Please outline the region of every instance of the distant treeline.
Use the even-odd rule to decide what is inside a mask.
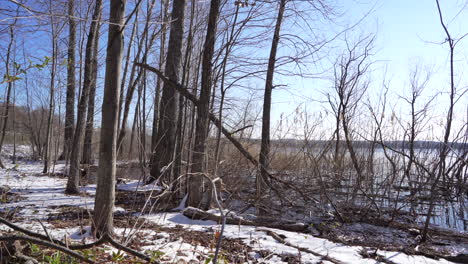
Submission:
[[[383,146],[395,149],[409,149],[411,145],[409,141],[384,141],[382,145],[380,142],[374,142],[358,140],[359,141],[353,141],[353,146],[357,148],[371,148],[373,144],[375,148],[382,148]],[[306,146],[304,140],[292,139],[282,139],[278,140],[272,140],[271,145],[279,145],[286,146],[294,148],[298,148]],[[415,149],[437,149],[442,148],[443,142],[433,141],[414,141],[413,144]],[[337,145],[336,144],[336,141],[314,140],[309,140],[307,143],[308,147],[315,148],[313,147],[323,148]],[[468,150],[468,143],[460,142],[452,142],[448,144],[451,149],[464,150]],[[251,143],[256,143],[260,144],[260,139],[251,139],[246,141],[248,141]],[[340,141],[340,147],[346,147],[346,141]]]

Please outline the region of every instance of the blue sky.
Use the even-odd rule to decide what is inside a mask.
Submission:
[[[446,116],[446,108],[448,100],[449,80],[449,49],[445,41],[445,34],[440,23],[435,0],[406,0],[357,1],[337,1],[341,5],[340,10],[347,15],[340,17],[341,24],[353,24],[371,10],[365,19],[348,35],[373,33],[377,36],[372,58],[374,62],[369,93],[375,95],[381,90],[381,83],[385,68],[387,73],[386,78],[390,80],[390,95],[392,99],[390,103],[397,107],[400,114],[405,115],[407,110],[404,104],[398,98],[409,93],[409,74],[418,65],[431,71],[431,79],[422,97],[424,101],[436,94],[441,93],[433,103],[434,116],[433,120],[434,126]],[[273,91],[273,101],[277,106],[273,107],[274,119],[279,120],[281,113],[291,113],[297,105],[301,103],[313,112],[325,108],[324,104],[315,104],[314,101],[323,101],[324,97],[321,92],[331,88],[331,80],[304,80],[296,79],[287,81],[289,85],[290,91]],[[457,39],[468,32],[468,8],[464,8],[464,1],[441,1],[441,6],[444,17],[453,38]],[[455,53],[456,62],[455,67],[456,75],[455,79],[459,90],[466,89],[467,81],[464,69],[467,68],[468,38],[460,41],[456,48]],[[468,103],[468,95],[464,94],[458,105],[456,113],[457,125],[461,126],[466,120],[466,107]],[[338,46],[335,53],[342,52]],[[329,60],[334,60],[333,55]],[[441,130],[440,127],[434,130]]]

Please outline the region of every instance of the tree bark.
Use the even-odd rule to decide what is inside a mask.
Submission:
[[[270,164],[270,131],[271,99],[273,87],[273,80],[275,69],[276,57],[280,36],[280,32],[285,8],[287,0],[281,0],[279,6],[273,38],[270,53],[268,64],[265,86],[262,122],[262,130],[261,147],[259,159],[260,167],[260,175],[257,175],[256,182],[256,193],[258,200],[263,196],[268,180],[268,171]]]
[[[92,62],[95,41],[98,31],[98,20],[101,12],[102,0],[97,0],[96,2],[86,46],[85,65],[83,87],[78,106],[78,110],[76,128],[74,133],[73,142],[70,155],[70,167],[67,185],[65,192],[69,194],[74,194],[79,193],[80,165],[80,160],[82,156],[83,144],[86,123],[85,125],[87,106],[89,95],[92,84],[93,72],[93,60]]]
[[[106,63],[105,82],[102,113],[98,176],[93,221],[93,230],[97,236],[108,235],[112,235],[113,231],[113,213],[115,197],[116,148],[118,117],[118,113],[120,86],[120,78],[123,48],[123,27],[125,12],[125,0],[112,0],[110,7],[110,19],[107,50]]]
[[[195,140],[193,152],[192,167],[192,173],[205,173],[205,157],[206,141],[208,134],[210,98],[212,82],[212,61],[214,52],[215,40],[217,28],[217,22],[220,10],[220,0],[212,0],[211,2],[207,30],[202,59],[202,76],[199,103],[197,110],[197,115],[195,135]],[[205,210],[210,204],[209,198],[211,194],[211,187],[203,185],[203,176],[199,175],[195,175],[191,180],[189,190],[189,205],[196,208],[203,207]],[[204,192],[208,200],[202,202]]]
[[[97,84],[98,61],[99,39],[99,29],[100,25],[99,23],[95,38],[93,55],[92,62],[92,73],[90,89],[90,93],[88,103],[87,119],[86,124],[83,152],[82,163],[90,165],[94,163],[92,156],[92,150],[94,131],[94,120],[96,88]]]
[[[44,162],[43,173],[48,173],[50,164],[51,152],[51,140],[53,132],[52,129],[53,123],[53,119],[55,108],[55,102],[54,98],[55,88],[55,76],[57,64],[57,54],[56,54],[58,43],[58,34],[56,31],[55,23],[52,16],[50,21],[51,25],[52,45],[52,58],[51,71],[50,86],[49,101],[49,105],[47,123],[45,144],[44,151]]]
[[[165,62],[165,55],[166,49],[165,47],[167,31],[167,23],[164,22],[168,20],[168,7],[169,5],[167,0],[161,0],[161,5],[162,5],[160,17],[163,22],[161,26],[161,30],[160,47],[158,69],[162,69]],[[155,150],[157,143],[157,137],[159,114],[159,105],[161,94],[161,87],[162,83],[159,77],[157,77],[157,82],[155,92],[155,97],[153,111],[153,123],[152,127],[151,150],[151,154]],[[151,155],[151,163],[153,163]]]
[[[64,139],[63,152],[60,156],[59,160],[60,159],[68,160],[69,156],[70,148],[73,139],[75,116],[74,108],[75,106],[75,87],[76,83],[75,70],[75,61],[76,39],[76,24],[74,18],[74,10],[75,0],[69,0],[68,3],[69,29],[68,59],[67,68],[67,79],[66,102],[65,124],[64,133]]]
[[[151,172],[152,179],[157,179],[161,174],[161,170],[166,166],[170,166],[173,160],[174,152],[176,145],[177,113],[178,93],[164,82],[163,86],[159,112],[158,128],[155,140],[155,148],[151,158],[152,163],[151,168]],[[172,22],[170,30],[168,49],[165,68],[165,73],[172,81],[179,82],[180,67],[182,56],[182,45],[184,33],[185,0],[174,0],[172,10]],[[165,175],[164,180],[169,182],[173,180],[171,173],[172,169],[167,169]]]

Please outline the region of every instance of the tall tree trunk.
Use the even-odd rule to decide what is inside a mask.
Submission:
[[[128,118],[130,107],[133,97],[135,90],[140,80],[143,75],[143,71],[141,69],[137,69],[135,65],[133,65],[129,82],[129,85],[125,99],[125,103],[123,112],[123,116],[121,121],[119,135],[118,133],[117,146],[119,156],[123,152],[122,145],[123,141],[125,137],[126,133]],[[142,59],[142,61],[146,62],[147,55],[156,37],[156,34],[152,34],[148,44],[148,37],[149,33],[152,10],[155,4],[155,0],[153,0],[150,5],[142,37],[139,43],[137,50],[137,54],[135,55],[136,61],[140,61],[140,56]],[[144,46],[145,48],[143,55],[141,56],[142,51]],[[136,79],[133,77],[138,70]],[[122,114],[121,112],[119,116]]]
[[[92,164],[95,162],[92,158],[92,150],[94,131],[94,124],[95,100],[97,83],[98,61],[99,39],[99,31],[100,25],[99,23],[95,38],[94,39],[95,41],[93,45],[94,48],[92,62],[92,75],[90,89],[90,93],[88,103],[87,119],[86,124],[83,152],[82,163],[85,164]]]
[[[236,26],[240,5],[236,5],[236,9],[231,30],[226,31],[226,35],[229,35],[226,43],[225,50],[225,54],[222,63],[221,67],[221,71],[220,92],[221,94],[218,118],[222,123],[223,115],[224,102],[227,89],[224,88],[225,84],[225,79],[227,63],[228,58],[230,54],[231,46],[233,42],[234,38],[234,30]],[[221,133],[222,133],[221,129],[218,129],[216,137],[216,141],[214,158],[215,176],[218,170],[218,165],[220,153],[221,137]]]
[[[50,21],[51,25],[52,45],[52,54],[51,75],[50,82],[49,105],[49,109],[47,121],[46,136],[44,150],[44,162],[43,173],[48,173],[50,164],[51,154],[51,140],[53,132],[52,130],[55,105],[54,99],[55,87],[55,79],[57,63],[57,56],[58,34],[56,31],[55,23],[52,17]],[[51,6],[53,1],[50,1]]]
[[[130,36],[127,47],[125,62],[123,72],[121,84],[121,89],[119,101],[119,110],[118,123],[118,127],[120,127],[121,126],[122,108],[124,100],[124,91],[127,75],[130,62],[131,52],[133,41],[138,23],[137,24],[138,14],[139,10],[136,10],[135,17],[135,18]]]
[[[257,198],[261,199],[264,194],[268,180],[268,171],[270,164],[270,126],[271,104],[271,99],[273,87],[273,78],[275,70],[276,57],[280,36],[280,32],[285,8],[287,0],[281,0],[280,3],[271,47],[267,71],[265,86],[262,122],[262,130],[261,147],[259,159],[260,167],[260,175],[257,175],[256,182],[256,188]]]
[[[70,167],[67,185],[65,192],[69,194],[74,194],[79,193],[80,165],[80,160],[82,156],[83,145],[87,105],[89,99],[89,95],[92,83],[93,71],[93,60],[92,62],[95,41],[98,31],[98,20],[101,12],[102,0],[97,0],[93,14],[86,46],[85,63],[83,87],[78,106],[78,110],[76,128],[74,134],[72,147],[70,155]]]
[[[158,68],[162,70],[165,60],[165,48],[167,25],[166,21],[168,20],[168,7],[169,5],[167,0],[161,0],[161,5],[163,6],[161,10],[161,19],[164,23],[162,23],[161,28],[160,48]],[[159,106],[161,91],[161,81],[159,77],[157,77],[157,82],[155,92],[155,97],[153,109],[153,124],[152,128],[151,149],[151,154],[155,150],[157,143],[157,138],[159,110]],[[151,163],[153,163],[151,157]]]
[[[150,174],[153,180],[158,178],[161,174],[162,169],[167,166],[171,166],[173,158],[176,141],[177,117],[177,105],[178,101],[177,92],[164,82],[159,111],[159,115],[158,128],[155,141],[157,142],[151,159],[152,163]],[[172,21],[170,32],[167,56],[166,58],[165,73],[172,81],[179,82],[180,63],[182,58],[182,46],[184,31],[185,0],[174,0],[172,10]],[[166,168],[164,180],[168,181],[172,181],[171,168]]]
[[[172,174],[176,177],[180,176],[181,172],[182,166],[183,144],[190,141],[185,137],[185,130],[187,119],[187,109],[188,105],[185,98],[183,96],[179,96],[179,104],[177,122],[176,149],[175,147],[174,160],[175,158]],[[181,82],[184,86],[187,83],[190,77],[190,70],[193,68],[189,66],[189,62],[191,58],[192,54],[193,46],[193,27],[195,15],[195,5],[194,0],[191,0],[190,15],[190,20],[189,24],[187,42],[185,50],[184,61],[182,67],[182,73]],[[184,195],[186,194],[183,183],[179,183],[179,194]]]
[[[211,189],[208,185],[204,186],[203,176],[198,174],[205,172],[205,157],[206,141],[208,134],[210,98],[212,81],[212,61],[214,52],[215,40],[217,28],[217,22],[220,10],[220,0],[212,0],[211,2],[206,36],[203,53],[202,66],[202,74],[200,95],[199,99],[200,103],[197,109],[197,115],[195,135],[195,140],[193,152],[193,160],[192,171],[194,174],[191,180],[189,190],[189,205],[195,207],[206,209],[210,205]],[[206,200],[202,202],[204,191]]]
[[[106,64],[105,81],[102,114],[98,172],[97,187],[95,199],[95,206],[93,218],[93,229],[97,236],[108,235],[112,235],[113,231],[113,213],[115,197],[116,148],[118,117],[118,113],[120,86],[120,78],[123,48],[124,25],[123,25],[125,13],[125,0],[111,0],[107,53],[106,58]]]
[[[65,124],[64,133],[64,138],[63,153],[61,154],[59,159],[63,159],[68,160],[69,157],[70,147],[73,139],[75,115],[74,109],[75,105],[75,85],[76,81],[75,72],[75,60],[76,38],[76,26],[74,18],[74,0],[68,0],[69,31],[68,57],[67,70],[67,79],[66,102]]]

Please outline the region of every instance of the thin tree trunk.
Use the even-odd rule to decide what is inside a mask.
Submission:
[[[69,156],[70,148],[73,138],[75,117],[75,113],[74,109],[75,105],[75,85],[76,81],[75,72],[75,60],[76,38],[76,24],[74,18],[74,0],[68,0],[69,31],[68,59],[67,68],[67,79],[66,102],[65,124],[64,133],[64,139],[63,152],[58,159],[63,159],[68,160]]]
[[[195,135],[195,140],[193,152],[193,159],[192,172],[194,175],[191,179],[189,190],[189,206],[206,209],[210,204],[211,188],[203,184],[203,176],[196,174],[205,172],[205,162],[206,140],[208,136],[209,114],[210,100],[212,81],[212,61],[214,52],[215,40],[217,28],[217,22],[220,10],[220,0],[212,0],[211,2],[206,36],[203,53],[202,66],[202,74],[201,87],[199,101],[200,103],[197,108],[197,115]],[[206,196],[206,200],[202,202],[204,191]]]
[[[454,71],[454,54],[456,42],[451,36],[443,19],[441,8],[438,0],[436,0],[440,22],[445,32],[446,36],[447,43],[449,47],[450,55],[450,91],[449,95],[450,99],[450,103],[446,119],[446,124],[443,143],[439,155],[439,159],[438,163],[436,167],[437,171],[437,175],[431,187],[430,192],[430,197],[429,206],[427,214],[425,221],[424,228],[422,232],[422,237],[421,241],[424,242],[427,240],[428,230],[430,222],[435,205],[435,199],[437,195],[437,191],[436,188],[442,176],[445,181],[446,173],[446,161],[449,150],[448,146],[450,137],[451,129],[453,118],[453,114],[455,102],[455,97],[456,91],[454,79],[455,72]]]
[[[176,147],[174,155],[174,164],[172,173],[175,177],[179,177],[181,173],[182,165],[183,145],[186,141],[185,134],[185,130],[187,119],[187,103],[185,97],[179,95],[179,104],[177,122],[177,126]],[[194,0],[192,0],[191,3],[190,21],[189,25],[187,41],[182,69],[182,74],[181,83],[183,84],[187,83],[190,77],[190,68],[188,64],[190,60],[192,54],[193,44],[193,25],[194,19],[195,5]],[[183,188],[179,188],[181,196],[186,194]],[[179,182],[179,186],[183,185]]]
[[[153,111],[153,124],[152,129],[151,150],[151,154],[155,150],[157,143],[157,137],[159,114],[159,106],[161,91],[161,87],[162,83],[159,77],[157,77],[157,82],[155,92],[155,97]],[[158,68],[162,70],[165,60],[165,46],[166,39],[167,23],[165,23],[168,19],[168,7],[169,5],[167,0],[161,0],[161,4],[163,7],[161,11],[161,18],[163,21],[161,28],[160,50]],[[153,163],[151,156],[151,163]]]
[[[276,57],[280,36],[280,31],[284,12],[287,0],[280,0],[279,7],[275,28],[268,64],[265,86],[262,122],[262,130],[261,147],[259,159],[260,167],[260,175],[257,175],[256,182],[256,194],[258,199],[262,199],[268,180],[268,170],[270,166],[270,126],[271,104],[271,99],[273,87],[273,78],[275,70]]]
[[[9,114],[11,96],[12,84],[13,86],[13,81],[9,81],[7,85],[7,93],[4,108],[2,128],[2,132],[0,140],[0,154],[2,149],[5,137]],[[12,25],[10,25],[9,30],[10,40],[8,46],[6,57],[5,66],[7,79],[8,77],[9,79],[10,71],[11,49],[14,42],[14,31],[13,27],[16,22],[16,18]],[[0,157],[0,166],[1,168],[5,168],[4,164],[3,163]]]
[[[137,10],[135,16],[135,18],[130,37],[128,43],[125,62],[123,72],[121,84],[121,91],[119,101],[119,109],[118,124],[118,128],[122,127],[121,126],[122,109],[124,100],[124,90],[127,76],[128,70],[130,63],[131,54],[131,50],[133,43],[133,41],[138,23],[137,24],[138,14],[139,10]]]
[[[225,51],[225,55],[222,62],[221,84],[220,91],[221,95],[218,118],[222,123],[225,96],[227,88],[224,88],[225,82],[225,78],[227,62],[230,52],[231,45],[234,38],[234,31],[237,21],[240,5],[236,5],[236,10],[230,34],[226,44]],[[215,155],[214,162],[215,171],[215,175],[217,175],[219,159],[220,152],[221,134],[221,129],[218,129],[216,138]]]
[[[92,150],[94,131],[94,124],[95,100],[97,83],[98,61],[99,39],[99,31],[100,25],[99,23],[95,39],[93,55],[92,64],[92,76],[90,88],[90,92],[88,104],[87,118],[86,125],[84,142],[82,163],[90,165],[94,163],[92,156]],[[101,16],[100,14],[99,21],[100,21]]]
[[[125,0],[112,0],[110,8],[110,18],[106,63],[105,82],[102,113],[98,176],[93,219],[93,228],[94,232],[97,236],[108,235],[112,235],[113,231],[113,213],[115,197],[116,148],[118,117],[118,113],[120,86],[120,78],[123,48],[123,42],[124,30],[123,25],[125,13]]]
[[[125,137],[126,133],[126,128],[128,120],[128,116],[132,99],[136,88],[140,80],[143,75],[143,71],[141,69],[137,69],[135,65],[133,65],[129,82],[129,87],[125,99],[125,103],[123,111],[123,115],[120,126],[120,129],[117,141],[117,146],[118,154],[121,154],[123,150],[122,147],[122,143]],[[146,62],[146,59],[151,46],[154,41],[156,37],[156,34],[151,35],[149,43],[147,42],[148,38],[152,11],[155,1],[156,0],[151,1],[150,9],[146,21],[142,37],[140,41],[137,49],[136,60],[139,61],[141,56],[142,61]],[[140,55],[143,50],[143,46],[145,48],[144,52],[142,56]],[[136,78],[134,78],[135,72],[138,72]],[[145,41],[147,45],[144,45]]]
[[[78,106],[78,110],[76,128],[74,134],[72,147],[70,155],[70,167],[67,185],[65,192],[69,194],[74,194],[79,193],[80,165],[80,160],[82,156],[83,145],[87,107],[87,104],[89,99],[89,95],[92,83],[93,73],[93,60],[92,62],[95,40],[98,32],[98,22],[100,15],[102,3],[102,0],[96,0],[95,9],[93,13],[90,29],[86,46],[85,65],[83,87]]]
[[[54,26],[54,22],[51,17],[52,44],[52,56],[51,75],[50,84],[49,105],[49,109],[47,122],[46,139],[44,150],[44,162],[43,173],[48,173],[50,164],[51,153],[51,140],[53,132],[52,129],[55,104],[54,102],[55,82],[55,78],[57,55],[56,53],[57,49],[57,38],[58,38],[56,30]]]

